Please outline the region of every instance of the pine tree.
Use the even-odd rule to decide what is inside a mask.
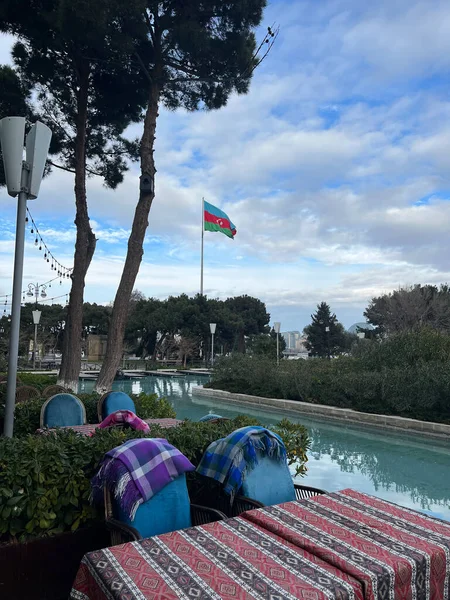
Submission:
[[[321,302],[317,307],[316,313],[311,315],[312,323],[303,329],[307,339],[305,345],[309,352],[310,356],[314,357],[327,358],[343,352],[349,348],[350,340],[344,329],[343,325],[338,321],[336,315],[331,313],[331,307],[325,302]]]
[[[138,145],[120,136],[129,124],[140,120],[147,98],[145,77],[140,68],[130,58],[129,39],[122,34],[118,25],[123,12],[127,13],[127,6],[116,0],[93,0],[87,4],[84,0],[4,0],[0,5],[0,31],[11,33],[18,38],[12,53],[16,75],[23,90],[31,97],[34,116],[48,125],[52,129],[51,159],[47,164],[74,174],[76,241],[67,319],[65,326],[63,356],[58,382],[68,388],[77,390],[81,361],[82,310],[86,274],[95,251],[96,238],[91,226],[87,203],[86,180],[89,176],[101,176],[106,186],[114,189],[123,179],[130,158],[136,160],[138,156]],[[0,101],[5,89],[0,88]]]
[[[156,168],[153,154],[158,111],[161,104],[173,110],[182,107],[190,111],[201,109],[218,109],[224,106],[232,93],[244,94],[248,91],[253,71],[268,52],[276,35],[270,28],[261,45],[257,48],[254,30],[261,22],[267,0],[209,0],[203,3],[196,0],[167,0],[163,2],[155,0],[132,0],[127,3],[128,14],[122,21],[122,29],[134,38],[134,54],[147,78],[148,99],[140,148],[141,172],[141,184],[122,275],[115,297],[106,354],[95,388],[96,392],[104,392],[110,388],[121,359],[129,299],[133,289],[143,255],[143,246],[151,206],[155,196],[154,183]]]

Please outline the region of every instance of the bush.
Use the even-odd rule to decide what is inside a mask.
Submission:
[[[227,435],[237,428],[258,422],[248,417],[239,417],[230,421],[224,420],[217,423],[196,423],[187,421],[175,428],[163,429],[154,425],[148,434],[131,430],[117,429],[99,430],[91,437],[81,436],[70,430],[61,431],[48,435],[31,435],[21,438],[0,438],[0,541],[23,540],[33,537],[50,535],[65,531],[73,531],[102,517],[89,503],[90,481],[96,472],[99,464],[105,453],[128,439],[147,437],[164,437],[197,465],[210,442]],[[290,463],[296,461],[300,472],[305,472],[306,454],[310,442],[305,427],[284,421],[277,429],[286,443]],[[192,501],[195,500],[195,479],[191,476],[188,480]]]
[[[274,360],[243,355],[235,355],[220,360],[216,365],[210,387],[233,392],[316,403],[368,412],[397,415],[406,417],[450,423],[450,336],[430,330],[425,330],[395,335],[382,342],[366,340],[356,345],[352,356],[335,359],[330,361],[318,359],[290,361],[282,361],[278,368]]]
[[[19,372],[17,377],[19,382],[24,385],[29,385],[35,387],[41,391],[46,387],[57,383],[57,377],[54,375],[48,375],[38,374],[30,372]]]

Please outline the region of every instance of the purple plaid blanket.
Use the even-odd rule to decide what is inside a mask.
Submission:
[[[127,515],[133,520],[139,506],[148,500],[181,474],[195,469],[191,462],[177,449],[165,439],[157,438],[145,438],[141,439],[130,440],[108,452],[105,456],[97,474],[91,481],[92,489],[92,499],[94,503],[101,503],[103,499],[103,489],[106,485]]]

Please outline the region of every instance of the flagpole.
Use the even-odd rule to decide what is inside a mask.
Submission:
[[[202,297],[203,295],[203,276],[204,254],[204,198],[202,198],[202,204],[201,202],[202,207],[201,228],[201,268],[200,289],[200,293]]]

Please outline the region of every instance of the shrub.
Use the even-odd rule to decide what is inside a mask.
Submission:
[[[136,407],[136,414],[143,419],[154,418],[176,418],[176,412],[166,398],[158,398],[158,394],[149,394],[141,393],[137,396],[132,396]]]
[[[18,380],[21,384],[25,385],[29,385],[38,388],[41,392],[45,387],[57,384],[57,376],[53,375],[38,374],[29,372],[18,372]]]
[[[274,360],[243,355],[235,355],[223,359],[217,363],[209,387],[240,393],[310,402],[374,413],[391,414],[414,418],[450,423],[450,374],[448,367],[450,360],[450,336],[430,330],[423,330],[395,335],[382,342],[367,340],[363,343],[357,344],[353,355],[329,361],[317,359],[290,361],[282,361],[278,368]]]
[[[224,420],[217,423],[197,423],[186,421],[177,428],[163,429],[154,425],[148,434],[115,428],[107,430],[99,430],[91,437],[81,436],[70,430],[61,431],[48,435],[31,435],[21,438],[0,438],[0,541],[15,539],[23,540],[32,537],[50,535],[64,531],[73,531],[101,517],[89,503],[90,481],[96,472],[99,464],[105,453],[128,439],[144,437],[164,437],[197,465],[210,442],[227,435],[237,428],[258,422],[248,417],[239,417],[232,420]],[[278,430],[285,442],[290,462],[297,461],[300,472],[305,472],[306,452],[310,441],[304,427],[283,421]],[[189,481],[191,500],[195,500],[194,478],[190,476]]]

